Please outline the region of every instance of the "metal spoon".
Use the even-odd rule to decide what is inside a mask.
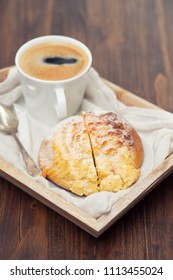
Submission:
[[[16,114],[12,111],[6,106],[2,104],[0,104],[0,131],[6,134],[12,135],[15,139],[18,145],[23,157],[28,173],[33,177],[41,173],[39,169],[36,165],[33,160],[26,151],[25,149],[18,138],[16,134],[18,126],[18,120]]]

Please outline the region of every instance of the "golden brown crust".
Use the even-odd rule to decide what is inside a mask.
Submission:
[[[83,113],[83,118],[89,134],[92,147],[93,154],[98,176],[99,188],[100,190],[115,191],[122,189],[127,188],[133,184],[138,178],[140,174],[139,168],[142,163],[143,159],[143,147],[140,138],[134,128],[130,124],[126,122],[121,120],[117,115],[111,112],[103,113],[99,113],[90,112],[86,113]]]
[[[121,189],[127,188],[133,184],[140,176],[140,169],[143,159],[143,148],[141,140],[134,128],[127,122],[122,120],[115,114],[111,112],[103,113],[83,112],[82,117],[70,118],[58,126],[55,131],[49,139],[43,141],[40,147],[39,158],[39,163],[42,170],[43,176],[47,177],[58,185],[79,195],[88,195],[100,191],[111,191],[115,192]]]
[[[134,128],[129,124],[128,125],[129,128],[130,126],[129,133],[130,136],[132,140],[133,138],[133,145],[130,147],[132,151],[134,164],[135,168],[139,168],[141,165],[143,161],[144,153],[142,142],[139,136]],[[125,127],[127,126],[125,123]]]

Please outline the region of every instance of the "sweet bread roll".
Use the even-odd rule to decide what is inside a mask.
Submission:
[[[111,191],[113,192],[130,187],[140,176],[140,169],[143,159],[143,147],[139,136],[133,127],[128,123],[117,117],[117,115],[111,112],[101,113],[89,112],[87,113],[83,112],[81,116],[68,118],[57,126],[50,137],[42,142],[39,153],[39,162],[43,175],[51,180],[58,185],[81,196],[84,195],[86,196],[99,191]]]

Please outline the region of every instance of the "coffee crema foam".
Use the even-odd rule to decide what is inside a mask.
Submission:
[[[44,43],[33,46],[25,51],[21,56],[19,63],[22,70],[27,74],[35,78],[43,80],[65,80],[76,76],[82,72],[87,67],[88,63],[88,57],[86,53],[82,49],[75,45],[67,43]]]

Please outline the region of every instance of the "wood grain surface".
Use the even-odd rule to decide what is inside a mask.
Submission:
[[[1,28],[0,59],[0,69],[14,64],[14,57],[17,50],[25,41],[38,36],[50,34],[60,34],[76,38],[84,42],[90,48],[93,55],[93,65],[103,77],[125,88],[150,102],[173,113],[173,38],[172,34],[173,16],[173,0],[134,0],[130,1],[124,0],[48,0],[0,0],[0,24]],[[0,177],[0,259],[144,259],[173,259],[173,174],[171,174],[149,194],[97,239],[20,190],[4,179]]]

